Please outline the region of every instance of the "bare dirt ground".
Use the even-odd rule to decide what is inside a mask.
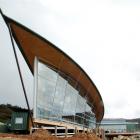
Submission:
[[[65,138],[61,138],[53,136],[45,130],[39,130],[35,132],[31,135],[24,135],[8,134],[0,134],[0,140],[101,140],[101,139],[97,137],[94,133],[86,133],[88,134],[80,133],[75,135],[71,137]]]

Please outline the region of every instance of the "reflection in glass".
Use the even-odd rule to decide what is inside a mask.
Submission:
[[[77,90],[72,86],[76,86],[69,84],[72,82],[68,81],[69,77],[65,75],[62,78],[62,74],[59,74],[59,72],[55,71],[46,65],[40,62],[38,62],[38,66],[37,85],[36,84],[37,88],[36,103],[37,101],[36,110],[36,118],[45,119],[56,121],[63,121],[76,124],[81,125],[85,127],[90,127],[92,128],[95,124],[96,120],[94,115],[89,104],[88,104],[86,99],[80,95],[78,90]]]
[[[66,88],[65,95],[66,93],[65,98],[63,112],[63,119],[65,120],[74,122],[75,109],[76,105],[76,101],[78,93],[79,92],[70,85],[68,83]]]
[[[58,77],[56,87],[55,92],[53,104],[53,113],[57,118],[58,116],[60,120],[61,118],[64,104],[65,93],[67,82],[65,79],[59,76]]]

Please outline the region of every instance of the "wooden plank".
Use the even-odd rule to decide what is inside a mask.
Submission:
[[[79,126],[75,124],[65,123],[67,122],[62,122],[52,121],[44,119],[34,119],[34,123],[39,124],[45,124],[54,126],[67,127],[69,129],[75,129],[76,126],[78,130],[83,130],[83,127]]]

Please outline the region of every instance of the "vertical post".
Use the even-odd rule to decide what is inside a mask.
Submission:
[[[55,136],[57,136],[57,126],[55,126]]]
[[[75,127],[75,134],[77,134],[77,127]]]
[[[85,127],[83,125],[83,133],[85,133]]]
[[[36,109],[37,105],[36,107],[37,103],[37,97],[38,83],[37,85],[38,81],[38,61],[37,57],[35,57],[34,62],[34,98],[33,96],[34,100],[34,101],[33,105],[34,107],[33,114],[33,118],[36,118],[37,116],[37,112],[36,114],[37,107]]]
[[[87,134],[89,131],[87,126],[87,128]]]
[[[101,129],[101,134],[102,140],[105,140],[105,134],[104,129]]]
[[[96,133],[97,134],[95,135],[100,136],[99,128],[99,124],[97,122],[96,124],[96,129],[95,127]]]
[[[30,129],[30,136],[32,133],[32,126]]]
[[[67,137],[68,131],[67,125],[65,128],[65,137]]]

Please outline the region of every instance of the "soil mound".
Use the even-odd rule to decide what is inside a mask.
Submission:
[[[31,139],[34,140],[57,140],[57,137],[52,136],[47,130],[46,130],[38,129],[40,130],[36,130],[31,136]]]
[[[3,140],[5,138],[7,139],[8,137],[8,140],[102,140],[93,133],[78,133],[74,135],[71,137],[66,137],[64,136],[63,138],[52,136],[47,130],[39,129],[40,130],[36,130],[33,134],[29,135],[25,135],[9,134],[0,134],[0,140]]]
[[[72,139],[69,140],[102,140],[93,133],[79,133],[77,134],[70,138]]]

